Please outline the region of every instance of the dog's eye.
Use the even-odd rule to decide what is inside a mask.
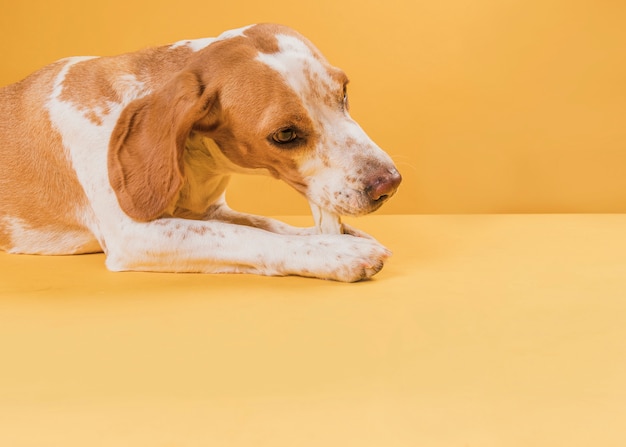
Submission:
[[[349,108],[349,102],[348,97],[347,86],[344,86],[343,91],[342,105],[345,110],[348,110]]]
[[[280,144],[285,144],[293,141],[298,138],[297,132],[291,128],[286,128],[280,130],[274,134],[273,133],[272,139],[276,142]]]

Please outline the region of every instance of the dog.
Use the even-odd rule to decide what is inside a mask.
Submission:
[[[390,157],[380,149],[349,115],[346,73],[330,64],[309,40],[290,28],[274,24],[260,24],[226,32],[215,38],[188,40],[111,57],[72,57],[50,64],[21,81],[0,89],[0,249],[12,253],[59,255],[105,252],[107,268],[113,271],[240,273],[283,276],[296,275],[352,282],[371,277],[380,270],[391,252],[370,236],[345,224],[342,234],[321,234],[314,228],[293,227],[273,219],[237,212],[227,206],[224,195],[231,174],[262,174],[280,178],[321,209],[342,216],[360,216],[377,210],[397,189],[402,179]]]

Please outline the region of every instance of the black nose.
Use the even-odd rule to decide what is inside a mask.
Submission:
[[[402,180],[402,178],[398,171],[394,168],[390,169],[386,169],[371,176],[371,180],[366,186],[365,191],[371,200],[376,201],[383,200],[391,196],[397,189]]]

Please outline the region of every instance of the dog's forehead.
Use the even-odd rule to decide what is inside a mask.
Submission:
[[[284,34],[275,34],[278,51],[268,53],[259,51],[256,59],[279,73],[292,89],[303,94],[310,92],[313,88],[317,89],[321,87],[328,91],[340,90],[347,81],[345,73],[339,69],[332,67],[314,47],[296,35]]]

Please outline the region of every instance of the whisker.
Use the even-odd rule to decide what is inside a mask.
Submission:
[[[408,160],[412,160],[409,156],[405,155],[390,155],[397,167],[404,167],[409,169],[413,172],[417,172],[417,167]]]

